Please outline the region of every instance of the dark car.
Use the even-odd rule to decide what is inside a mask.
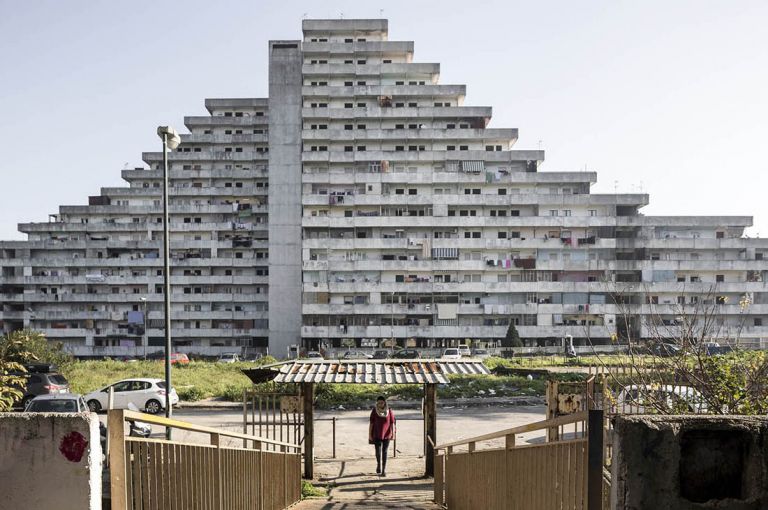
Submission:
[[[47,395],[54,394],[69,393],[70,389],[69,383],[65,377],[59,373],[57,367],[51,364],[31,364],[25,366],[27,372],[22,376],[26,379],[26,383],[21,401],[17,403],[17,407],[25,408],[28,403],[34,398],[40,395]]]
[[[389,357],[390,351],[384,350],[375,350],[373,354],[372,359],[386,359]]]
[[[401,349],[392,355],[392,359],[420,359],[421,357],[420,353],[415,349]]]

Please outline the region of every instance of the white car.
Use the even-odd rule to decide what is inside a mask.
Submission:
[[[462,360],[462,355],[459,350],[460,349],[454,348],[448,348],[443,351],[442,359],[447,360]]]
[[[471,351],[468,345],[463,344],[458,346],[458,350],[460,355],[464,357],[471,357]]]
[[[698,414],[707,413],[707,406],[701,393],[693,387],[677,385],[663,385],[659,386],[641,385],[630,385],[620,391],[615,403],[616,411],[623,414],[645,414],[658,412],[660,407],[669,412],[684,412]]]
[[[217,361],[221,363],[235,363],[241,361],[240,358],[239,354],[235,353],[221,353]]]
[[[158,414],[165,408],[166,392],[165,381],[161,379],[135,378],[120,381],[88,394],[84,397],[89,409],[94,413],[108,408],[109,391],[112,387],[114,391],[113,409],[128,409],[130,403],[150,414]],[[176,390],[171,388],[170,401],[172,406],[178,405],[179,400]]]

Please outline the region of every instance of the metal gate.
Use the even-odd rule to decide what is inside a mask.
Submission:
[[[253,389],[245,389],[243,395],[243,433],[267,438],[274,441],[289,442],[295,444],[303,444],[304,434],[302,400],[302,396],[299,390],[292,393],[261,392]]]

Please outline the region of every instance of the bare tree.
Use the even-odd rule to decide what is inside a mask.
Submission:
[[[768,357],[764,351],[744,349],[741,335],[751,300],[751,295],[743,294],[738,301],[739,313],[736,324],[729,324],[723,307],[730,306],[727,297],[718,294],[716,286],[712,286],[704,293],[681,292],[677,303],[659,305],[646,289],[646,303],[631,302],[631,297],[639,294],[619,291],[613,293],[617,311],[614,340],[626,345],[628,366],[621,370],[613,370],[593,347],[594,353],[605,379],[608,400],[615,406],[664,414],[691,413],[730,414],[765,414],[768,410]]]

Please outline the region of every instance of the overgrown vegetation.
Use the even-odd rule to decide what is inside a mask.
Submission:
[[[313,485],[310,481],[306,480],[302,480],[301,493],[301,499],[314,498],[319,498],[326,497],[328,493],[327,489],[323,487]]]
[[[252,386],[251,382],[240,370],[274,362],[274,357],[261,358],[258,363],[232,363],[192,362],[185,366],[174,366],[172,370],[172,382],[182,401],[195,401],[213,397],[236,401],[242,400],[243,390]],[[119,380],[134,377],[164,378],[163,363],[159,361],[138,361],[129,363],[118,361],[105,360],[107,361],[78,361],[65,364],[59,368],[69,381],[73,392],[84,394],[98,389]]]

